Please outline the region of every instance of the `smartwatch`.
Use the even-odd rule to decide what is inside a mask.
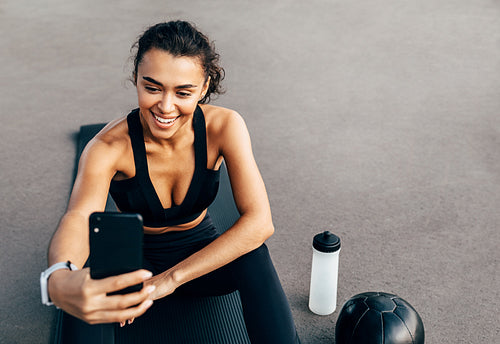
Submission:
[[[73,271],[79,269],[69,261],[65,262],[60,262],[53,265],[46,270],[42,272],[40,277],[41,295],[42,304],[50,306],[54,304],[50,300],[48,292],[47,283],[48,279],[52,273],[58,270],[63,269],[67,269]]]

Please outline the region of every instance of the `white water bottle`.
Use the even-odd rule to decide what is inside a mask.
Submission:
[[[338,273],[340,244],[340,238],[328,231],[316,235],[313,240],[313,252],[310,287],[309,303],[309,307],[311,311],[319,315],[328,315],[334,312],[336,308],[337,298]]]

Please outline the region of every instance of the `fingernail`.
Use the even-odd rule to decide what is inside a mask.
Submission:
[[[147,300],[145,303],[145,307],[148,308],[153,304],[153,300]]]
[[[156,289],[156,286],[155,285],[151,285],[147,287],[146,291],[149,295],[150,294]]]
[[[124,327],[125,325],[125,323],[124,322],[120,322],[120,327]]]
[[[153,275],[153,273],[149,271],[147,271],[143,273],[143,277],[144,279],[148,279],[152,277]]]

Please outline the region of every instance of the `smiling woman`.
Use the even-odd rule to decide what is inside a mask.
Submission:
[[[133,78],[137,89],[138,107],[125,116],[110,122],[87,146],[82,155],[67,212],[62,219],[49,247],[49,264],[64,267],[56,271],[50,270],[47,296],[60,308],[90,324],[117,322],[124,326],[143,314],[158,299],[176,295],[220,295],[239,290],[248,336],[253,343],[294,343],[298,340],[290,309],[265,244],[274,231],[269,203],[264,184],[255,161],[247,128],[241,116],[233,110],[206,104],[214,94],[220,94],[224,70],[218,64],[218,56],[207,38],[188,22],[176,21],[156,25],[148,29],[137,42]],[[104,210],[109,191],[120,211],[141,214],[144,221],[144,270],[97,280],[90,279],[88,268],[82,268],[89,254],[88,233],[88,218],[91,213]],[[216,197],[219,183],[219,168],[224,160],[227,167],[233,195],[240,217],[227,231],[219,235],[213,224],[207,209]],[[139,283],[145,283],[141,291],[124,295],[107,295],[112,292]],[[68,270],[61,262],[70,262],[81,270]]]

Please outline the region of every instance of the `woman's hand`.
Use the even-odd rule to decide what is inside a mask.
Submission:
[[[98,280],[91,279],[89,269],[85,268],[77,271],[59,270],[52,274],[48,284],[49,294],[55,305],[70,314],[90,324],[118,322],[122,324],[143,314],[153,303],[151,296],[155,289],[155,285],[147,285],[140,291],[124,295],[116,295],[108,296],[107,294],[145,281],[151,278],[152,274],[146,270],[142,270]]]
[[[153,300],[156,300],[172,294],[181,283],[176,282],[173,276],[172,268],[160,274],[155,276],[144,282],[144,288],[149,287],[154,287],[154,291],[152,293],[150,298]]]
[[[152,300],[156,300],[169,295],[173,293],[179,284],[174,283],[172,278],[168,271],[161,274],[157,275],[151,278],[144,282],[144,289],[149,288],[153,290],[149,297]],[[129,325],[134,322],[135,318],[131,318],[126,321],[120,322],[120,327],[124,327],[127,323]]]

